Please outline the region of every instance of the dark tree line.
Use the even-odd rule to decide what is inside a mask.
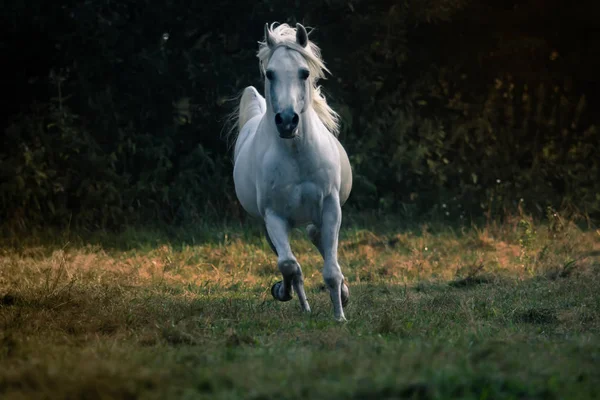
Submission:
[[[591,1],[571,5],[561,1],[435,0],[418,2],[381,0],[227,1],[220,2],[87,0],[58,3],[35,0],[26,3],[4,0],[1,21],[5,32],[0,41],[6,68],[2,77],[6,106],[2,108],[3,144],[0,153],[0,217],[5,227],[72,224],[84,227],[115,227],[147,221],[177,223],[221,216],[236,218],[241,214],[231,183],[231,156],[222,134],[226,117],[234,105],[231,100],[247,85],[262,86],[255,54],[265,21],[300,22],[316,28],[310,37],[319,44],[333,76],[323,82],[328,98],[343,119],[341,138],[351,156],[356,181],[349,205],[357,209],[379,209],[416,216],[431,212],[450,218],[502,213],[518,206],[521,197],[532,210],[569,208],[596,217],[600,208],[598,108],[599,33],[595,19],[600,7]]]

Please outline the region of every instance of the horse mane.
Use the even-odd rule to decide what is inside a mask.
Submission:
[[[261,71],[264,77],[267,64],[273,53],[279,47],[284,46],[301,54],[307,62],[309,68],[311,83],[310,87],[312,92],[312,105],[317,115],[326,127],[333,135],[337,136],[339,129],[339,115],[328,105],[324,96],[321,92],[321,87],[316,84],[319,79],[325,79],[325,72],[330,73],[321,57],[321,53],[319,48],[316,44],[309,40],[305,48],[301,46],[296,42],[296,29],[285,23],[275,26],[278,23],[274,23],[267,29],[275,45],[271,49],[266,42],[266,40],[259,42],[259,49],[257,54]]]

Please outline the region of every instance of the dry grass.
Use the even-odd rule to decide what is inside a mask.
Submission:
[[[279,279],[275,259],[255,228],[213,227],[166,236],[152,231],[130,231],[118,236],[107,235],[34,237],[6,241],[0,253],[0,397],[13,399],[48,398],[280,398],[592,398],[600,381],[600,295],[600,231],[579,229],[573,224],[543,225],[521,220],[479,228],[418,227],[410,230],[395,229],[392,222],[376,231],[349,225],[340,240],[340,257],[351,292],[347,324],[334,324],[327,294],[322,291],[321,258],[299,231],[293,233],[295,251],[304,270],[312,316],[302,315],[296,301],[280,304],[271,298],[270,285]]]

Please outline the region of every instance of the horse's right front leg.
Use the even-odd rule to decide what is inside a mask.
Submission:
[[[290,227],[288,221],[278,216],[270,211],[266,211],[265,221],[267,234],[273,247],[274,247],[278,256],[278,267],[283,277],[283,281],[275,284],[272,288],[272,294],[275,299],[282,301],[289,301],[292,297],[292,288],[297,293],[302,311],[311,312],[310,307],[307,301],[303,283],[303,276],[301,268],[291,250],[289,242],[289,233]]]
[[[325,258],[325,253],[323,247],[321,236],[321,231],[313,223],[307,226],[306,231],[311,241],[317,248],[322,257]],[[348,287],[346,283],[342,283],[341,292],[341,298],[342,306],[346,307],[349,302],[349,291]]]

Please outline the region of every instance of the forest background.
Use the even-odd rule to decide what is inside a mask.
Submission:
[[[5,59],[2,79],[6,104],[1,111],[3,144],[0,150],[0,221],[10,232],[47,226],[113,229],[150,222],[177,225],[217,218],[234,219],[245,218],[233,191],[230,144],[223,137],[225,123],[241,90],[249,84],[263,90],[256,53],[265,22],[300,22],[314,29],[309,37],[319,45],[332,76],[322,82],[329,102],[342,116],[341,140],[351,157],[355,182],[348,209],[396,214],[411,218],[437,217],[453,221],[484,217],[500,218],[519,208],[540,216],[557,211],[594,218],[600,213],[600,141],[598,107],[600,56],[599,3],[590,2],[471,0],[390,1],[386,0],[222,1],[218,2],[89,0],[57,3],[35,0],[29,2],[3,1],[1,48]]]

